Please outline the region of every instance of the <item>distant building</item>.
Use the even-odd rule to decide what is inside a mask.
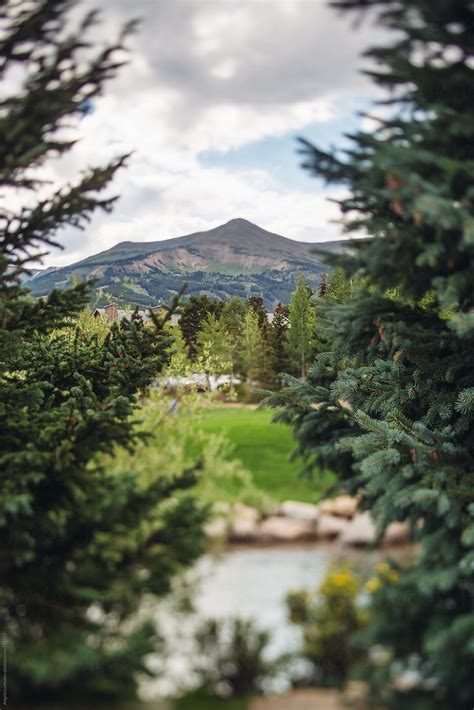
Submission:
[[[119,322],[124,319],[129,319],[135,311],[135,309],[127,309],[129,310],[120,309],[116,302],[112,302],[101,308],[97,308],[92,312],[95,318],[102,316],[106,317],[110,322]],[[138,309],[138,315],[145,321],[150,320],[150,310],[159,315],[164,315],[164,309],[160,306],[155,306],[148,309]],[[180,314],[173,313],[171,317],[170,322],[171,325],[177,325],[180,318]]]
[[[102,316],[106,317],[109,321],[114,322],[114,321],[119,322],[125,318],[129,319],[136,309],[130,309],[126,310],[120,309],[117,303],[111,302],[103,308],[96,308],[93,313],[95,318]],[[149,315],[148,311],[140,310],[137,313],[145,320],[149,319]]]

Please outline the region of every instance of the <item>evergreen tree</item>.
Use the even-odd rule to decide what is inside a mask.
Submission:
[[[263,298],[259,296],[250,296],[247,300],[247,308],[252,310],[257,315],[259,327],[262,328],[264,324],[268,321],[268,312],[264,304]]]
[[[14,703],[51,704],[58,699],[93,701],[118,695],[123,699],[134,696],[137,671],[145,671],[144,658],[155,646],[154,627],[135,618],[140,595],[146,592],[161,595],[168,591],[172,575],[198,555],[203,543],[201,524],[206,514],[189,491],[197,476],[192,470],[176,477],[158,477],[151,485],[142,485],[134,472],[105,475],[97,455],[112,452],[117,444],[133,448],[136,439],[132,415],[139,398],[167,362],[170,343],[162,321],[154,317],[150,326],[137,316],[101,330],[77,318],[90,296],[87,283],[39,300],[31,299],[21,279],[38,257],[38,250],[55,244],[55,233],[69,225],[82,227],[95,209],[109,210],[115,200],[99,195],[125,160],[121,158],[111,164],[89,170],[78,183],[61,188],[23,208],[0,209],[0,239],[0,604],[8,653],[8,693]],[[51,155],[64,154],[74,145],[61,131],[86,112],[87,102],[100,93],[104,83],[119,68],[124,39],[97,52],[84,39],[95,18],[90,14],[74,33],[66,11],[70,4],[64,0],[40,0],[24,3],[8,0],[1,7],[0,73],[5,81],[0,118],[0,179],[4,198],[10,197],[13,187],[19,195],[40,185],[40,168]],[[12,91],[18,76],[25,79],[17,94]]]
[[[322,297],[324,301],[332,303],[338,303],[340,304],[348,302],[352,296],[354,285],[354,279],[346,277],[342,268],[340,267],[336,267],[327,275],[324,290]]]
[[[288,332],[289,328],[288,307],[279,302],[276,307],[273,316],[270,339],[272,347],[274,351],[274,366],[277,375],[287,372],[289,368],[288,355]]]
[[[193,358],[196,353],[196,345],[198,333],[201,329],[204,322],[210,314],[220,318],[224,305],[223,302],[211,299],[207,294],[197,296],[192,295],[182,307],[182,313],[180,318],[179,325],[189,351],[190,356]]]
[[[246,312],[246,304],[242,299],[235,297],[225,303],[222,313],[221,320],[229,337],[229,352],[232,363],[234,373],[241,373],[243,369],[243,359],[242,355],[243,341],[243,330]]]
[[[289,323],[288,340],[288,350],[295,372],[299,372],[302,379],[306,376],[308,364],[313,350],[313,346],[315,322],[314,306],[312,300],[312,290],[305,282],[300,273],[299,275],[296,290],[293,295],[288,308]]]
[[[319,285],[318,290],[318,296],[323,299],[327,291],[327,274],[323,273],[321,276]]]
[[[465,0],[344,0],[335,4],[340,8],[378,11],[379,24],[395,33],[390,41],[368,52],[377,65],[370,73],[379,86],[390,89],[391,116],[378,120],[378,129],[353,134],[351,150],[344,154],[327,153],[305,142],[306,166],[330,183],[343,183],[351,194],[340,203],[350,231],[366,230],[373,239],[353,242],[353,252],[334,259],[351,276],[358,274],[365,279],[346,304],[329,304],[321,318],[332,350],[318,357],[305,384],[294,384],[274,401],[288,402],[284,418],[295,425],[300,449],[310,465],[314,458],[336,470],[349,490],[361,492],[363,505],[372,511],[381,532],[390,521],[411,520],[414,538],[421,543],[413,564],[393,570],[373,594],[369,641],[385,649],[384,659],[368,674],[387,707],[461,710],[471,705],[474,694],[474,508],[472,486],[474,461],[474,211],[472,186],[474,182],[473,5]],[[412,684],[396,681],[407,672]]]
[[[262,388],[273,389],[277,383],[276,356],[272,340],[272,332],[270,324],[267,321],[260,330],[249,375],[250,379],[258,383]]]
[[[331,346],[324,328],[324,309],[327,304],[342,304],[348,302],[353,296],[354,290],[358,285],[360,280],[346,277],[342,268],[338,266],[328,274],[323,276],[321,280],[318,293],[319,297],[315,303],[315,314],[316,324],[315,335],[313,343],[313,351],[315,356],[318,353],[326,352]]]
[[[242,326],[246,311],[246,302],[237,297],[234,297],[224,304],[221,319],[224,324],[226,331],[234,338],[238,340],[242,334]]]

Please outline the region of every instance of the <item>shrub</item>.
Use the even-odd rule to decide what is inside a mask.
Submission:
[[[204,685],[217,695],[241,697],[261,692],[265,679],[272,675],[275,669],[275,664],[267,661],[263,656],[270,637],[268,632],[257,629],[251,620],[234,618],[226,621],[207,620],[197,632],[196,638],[202,657],[197,670],[201,677]]]
[[[312,669],[308,682],[312,684],[326,686],[342,686],[347,679],[350,667],[363,656],[362,647],[354,634],[363,627],[365,622],[364,614],[358,605],[357,600],[361,587],[361,580],[346,567],[332,568],[327,574],[318,589],[314,593],[307,590],[295,591],[288,596],[289,617],[292,622],[301,626],[303,631],[303,655],[310,662]]]

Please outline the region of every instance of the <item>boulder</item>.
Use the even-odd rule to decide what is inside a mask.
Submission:
[[[236,504],[233,509],[231,526],[229,534],[229,539],[233,542],[254,542],[257,538],[258,522],[260,515],[256,509],[240,504]]]
[[[299,520],[277,516],[271,516],[262,521],[258,528],[258,538],[263,542],[291,542],[299,540],[310,540],[316,538],[316,531],[314,522],[303,520]]]
[[[317,524],[317,535],[318,539],[333,539],[338,537],[346,529],[349,524],[348,520],[344,518],[335,516],[333,515],[325,514],[319,516]]]
[[[282,503],[279,510],[280,515],[288,518],[313,522],[318,519],[318,510],[317,506],[309,503],[305,503],[297,501],[288,500]]]
[[[332,499],[326,500],[319,504],[318,508],[320,513],[351,519],[356,515],[358,506],[358,499],[355,497],[347,495],[341,495]]]
[[[383,544],[390,545],[400,545],[409,543],[411,538],[410,524],[406,522],[394,522],[389,525],[386,530],[383,539]]]
[[[204,530],[205,533],[208,538],[217,540],[226,538],[228,530],[228,524],[226,519],[218,517],[211,520],[205,525]]]
[[[358,514],[349,522],[339,538],[344,545],[353,546],[367,546],[373,544],[376,540],[376,532],[374,524],[368,511],[362,513]]]
[[[233,506],[232,513],[232,517],[234,521],[241,520],[251,521],[255,522],[259,519],[260,515],[259,511],[254,508],[238,503]]]
[[[249,520],[237,520],[232,523],[228,536],[230,541],[235,543],[238,542],[255,542],[258,536],[258,524]]]

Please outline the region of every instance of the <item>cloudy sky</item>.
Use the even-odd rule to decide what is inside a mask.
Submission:
[[[113,188],[122,195],[112,215],[96,217],[86,231],[62,234],[65,251],[52,253],[45,265],[63,265],[112,246],[121,241],[155,241],[210,228],[240,216],[265,228],[294,239],[317,242],[340,237],[336,207],[326,198],[338,195],[300,169],[296,138],[299,134],[323,146],[342,143],[344,133],[359,125],[358,111],[368,109],[375,94],[372,85],[360,74],[362,50],[374,41],[375,29],[368,21],[355,29],[354,18],[342,17],[321,0],[135,0],[102,0],[100,6],[103,20],[102,31],[110,38],[123,21],[137,16],[143,21],[131,43],[131,61],[94,105],[94,111],[78,124],[80,143],[62,164],[51,168],[63,177],[77,174],[78,170],[129,150],[135,151],[128,168],[117,177]]]

